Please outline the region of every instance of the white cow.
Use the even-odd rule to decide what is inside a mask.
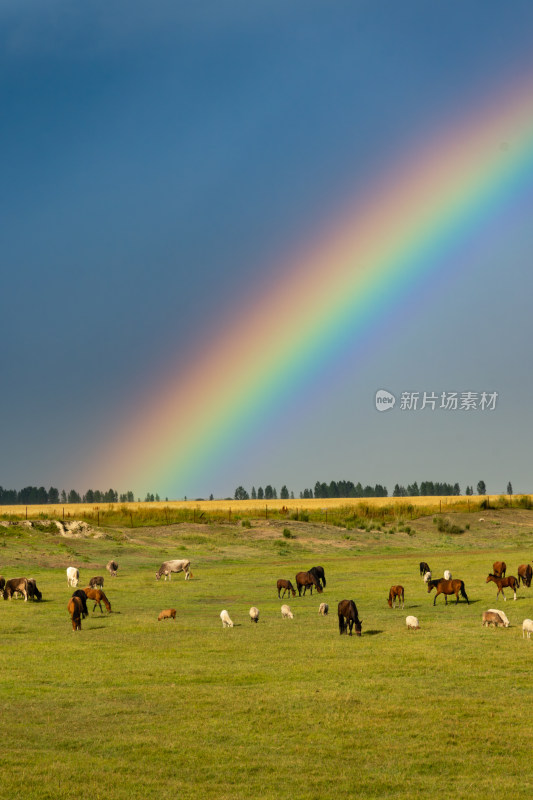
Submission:
[[[293,619],[293,614],[290,608],[287,604],[285,604],[281,606],[281,613],[283,618],[288,618]]]
[[[79,580],[79,570],[74,567],[70,567],[66,569],[67,577],[67,585],[74,586],[72,587],[77,587]]]
[[[406,617],[406,624],[408,629],[418,630],[420,627],[418,619],[415,616],[411,616],[411,615]]]
[[[166,582],[167,578],[171,581],[171,573],[178,573],[182,571],[185,573],[185,580],[189,579],[191,574],[190,571],[190,561],[186,558],[181,560],[172,560],[163,562],[156,574],[156,579],[159,580],[163,575]]]
[[[228,614],[227,610],[223,610],[220,614],[220,618],[224,627],[233,627],[234,625]]]

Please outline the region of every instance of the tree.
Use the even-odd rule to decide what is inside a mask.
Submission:
[[[68,498],[68,503],[79,503],[81,502],[81,498],[77,491],[76,491],[72,489],[69,491]]]
[[[273,489],[271,485],[267,485],[265,488],[265,499],[273,499],[274,495],[274,493]]]
[[[478,495],[485,495],[486,493],[486,486],[485,482],[482,480],[478,482],[477,487],[477,491]]]
[[[256,498],[257,500],[257,493],[255,487],[256,486],[253,486],[251,492],[251,499],[255,500]]]
[[[52,504],[59,503],[59,491],[57,488],[51,487],[50,488],[48,492],[48,502]]]
[[[507,487],[507,494],[511,496],[513,494],[513,490],[511,482],[508,482]]]
[[[264,498],[264,492],[262,487],[260,486],[257,491],[257,499],[259,500],[263,500]]]
[[[248,500],[249,498],[248,492],[241,486],[240,486],[235,490],[235,494],[234,496],[235,500]]]

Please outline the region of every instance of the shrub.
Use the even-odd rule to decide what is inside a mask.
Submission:
[[[252,527],[249,519],[243,519],[241,523],[242,528],[246,528],[250,529]]]
[[[288,528],[284,528],[283,532],[283,536],[288,539],[292,538],[296,538],[294,536]]]

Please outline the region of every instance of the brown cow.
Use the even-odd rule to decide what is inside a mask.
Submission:
[[[94,601],[93,613],[97,605],[99,606],[101,612],[103,613],[101,602],[104,602],[107,611],[111,614],[111,605],[108,600],[104,592],[99,589],[88,587],[83,590],[85,593],[87,598]]]
[[[176,615],[176,610],[174,609],[165,609],[160,612],[158,616],[158,621],[160,621],[166,619],[171,619],[169,618],[175,619]]]
[[[81,630],[81,618],[83,607],[80,597],[74,596],[69,599],[67,608],[70,615],[71,616],[73,631]]]
[[[496,577],[500,578],[501,577],[505,577],[506,571],[506,564],[503,560],[502,562],[493,562],[493,573]]]
[[[531,585],[531,583],[533,576],[533,570],[530,564],[523,564],[518,567],[518,582],[520,585],[520,580],[528,589]]]
[[[5,585],[3,596],[4,600],[11,600],[15,592],[20,592],[24,597],[25,603],[28,598],[28,582],[27,578],[23,577],[8,580]]]

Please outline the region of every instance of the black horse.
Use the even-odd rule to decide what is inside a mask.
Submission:
[[[361,637],[362,623],[359,619],[357,608],[353,600],[341,600],[338,605],[339,631],[341,635],[347,633],[348,628],[350,637],[354,626],[357,635]]]
[[[77,590],[73,593],[72,597],[78,597],[82,604],[82,618],[86,618],[89,614],[87,606],[87,596],[84,590]]]
[[[315,566],[317,567],[312,567],[309,571],[309,573],[313,574],[319,583],[321,582],[322,587],[325,588],[326,586],[326,580],[325,575],[324,568],[320,566]]]
[[[430,570],[429,565],[425,562],[420,562],[419,566],[420,572],[420,576],[423,577],[426,573],[431,571]]]

